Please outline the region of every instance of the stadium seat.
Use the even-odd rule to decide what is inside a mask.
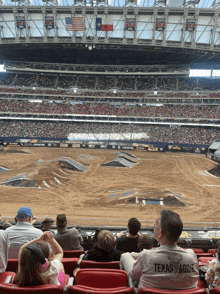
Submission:
[[[205,288],[194,288],[183,290],[169,290],[153,288],[141,288],[138,293],[141,294],[161,294],[165,293],[176,294],[187,294],[185,293],[192,294],[207,294],[207,292]]]
[[[209,248],[208,253],[212,253],[214,257],[215,255],[216,257],[216,249],[210,249]]]
[[[77,269],[79,259],[77,258],[63,258],[62,261],[65,271],[65,275],[66,274],[70,276],[73,276],[73,272],[76,267]]]
[[[107,269],[89,268],[85,269],[85,268],[79,270],[76,275],[74,286],[68,286],[68,294],[73,293],[97,293],[101,294],[101,293],[105,294],[110,293],[135,293],[133,288],[128,287],[128,277],[126,272],[122,270],[114,269]]]
[[[87,260],[81,260],[81,262],[79,264],[80,268],[98,268],[115,269],[120,269],[120,263],[119,261],[103,262],[98,262]]]
[[[15,272],[15,273],[17,272],[18,264],[18,259],[8,259],[8,262],[6,270],[7,271]]]
[[[25,294],[29,293],[34,294],[63,294],[63,288],[62,286],[54,285],[44,285],[29,287],[21,287],[14,284],[7,283],[4,283],[0,284],[0,293],[3,294]]]
[[[76,275],[75,281],[74,285],[82,285],[90,287],[101,288],[116,288],[121,287],[128,286],[128,277],[126,272],[122,270],[114,269],[109,269],[89,268],[85,268],[79,270]]]
[[[106,288],[102,289],[98,288],[93,288],[81,285],[73,285],[75,286],[70,286],[68,289],[68,294],[135,294],[135,290],[132,288],[128,287],[110,288]]]
[[[209,291],[210,294],[220,293],[220,287],[215,288],[211,289]]]
[[[199,257],[198,261],[200,266],[203,265],[205,265],[210,261],[214,259],[216,259],[216,257]]]
[[[194,253],[196,254],[198,259],[201,257],[213,257],[213,254],[211,253]]]
[[[79,258],[81,254],[83,254],[86,252],[83,250],[74,250],[70,251],[63,251],[63,257],[66,258],[75,257]]]
[[[184,248],[187,249],[191,249],[196,253],[203,253],[205,252],[201,249],[197,248]]]
[[[7,271],[0,274],[0,283],[9,283],[7,282],[13,283],[16,275],[15,272],[11,272]],[[6,282],[6,278],[9,278],[10,276],[11,278],[10,280]]]

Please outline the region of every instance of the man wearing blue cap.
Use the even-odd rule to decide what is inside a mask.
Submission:
[[[12,226],[5,230],[9,238],[10,244],[8,259],[17,259],[18,257],[18,253],[21,246],[30,241],[41,236],[43,232],[39,229],[35,228],[32,224],[33,219],[33,215],[31,209],[28,207],[24,206],[19,209],[16,218],[17,222],[16,225]]]

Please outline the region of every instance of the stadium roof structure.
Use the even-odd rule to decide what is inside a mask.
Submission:
[[[81,0],[69,3],[69,0],[5,0],[0,3],[0,62],[7,60],[60,63],[83,64],[104,64],[108,65],[115,64],[147,65],[152,64],[185,64],[207,62],[215,62],[220,60],[220,40],[219,36],[220,30],[218,25],[220,10],[220,0],[106,0]]]
[[[139,0],[135,1],[129,0],[106,0],[108,1],[102,0],[76,0],[72,1],[68,0],[25,0],[23,5],[31,5],[36,6],[49,5],[70,6],[74,5],[75,6],[79,5],[102,6],[106,5],[120,7],[124,6],[127,4],[136,3],[137,6],[144,7],[181,7],[190,7],[207,8],[216,7],[214,8],[220,7],[219,0]],[[1,5],[8,5],[6,6],[15,5],[19,5],[19,0],[1,0]]]

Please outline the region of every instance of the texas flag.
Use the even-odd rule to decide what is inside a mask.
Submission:
[[[113,24],[109,24],[109,22],[112,23],[112,21],[110,21],[110,20],[106,18],[107,19],[102,18],[104,19],[100,18],[96,18],[96,30],[99,31],[113,31]]]

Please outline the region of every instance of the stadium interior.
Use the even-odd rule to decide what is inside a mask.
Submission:
[[[27,147],[68,147],[72,146],[84,148],[99,148],[102,143],[106,149],[113,149],[111,142],[119,146],[125,146],[124,151],[143,149],[147,152],[152,148],[161,148],[165,151],[181,151],[203,154],[217,163],[212,175],[220,177],[220,94],[220,49],[219,30],[220,1],[216,0],[202,1],[168,1],[164,0],[146,1],[127,0],[121,1],[74,1],[73,5],[67,1],[62,2],[45,0],[41,3],[22,0],[1,1],[0,7],[1,15],[0,40],[0,61],[4,66],[0,76],[0,147],[4,148],[17,145]],[[152,31],[152,39],[143,37],[144,41],[140,44],[134,28],[122,37],[111,37],[108,32],[97,32],[92,26],[84,34],[74,31],[67,36],[60,34],[60,23],[41,29],[40,36],[33,36],[31,29],[32,23],[28,24],[27,17],[34,13],[42,15],[42,19],[48,15],[53,16],[70,12],[83,16],[105,14],[125,15],[136,20],[135,26],[138,26],[138,16],[155,15],[151,29],[142,27],[143,32]],[[202,249],[201,256],[214,256],[209,249],[215,249],[220,235],[220,216],[216,215],[216,223],[185,224],[184,232],[178,242],[181,247]],[[172,33],[175,28],[163,28],[157,32],[157,26],[164,27],[155,17],[163,15],[168,23],[168,15],[195,18],[187,41],[183,35],[177,40],[167,39],[167,34]],[[93,224],[78,226],[84,240],[83,245],[84,250],[91,249],[94,244],[93,238],[96,229],[109,229],[116,237],[119,231],[126,229],[126,225],[120,226],[100,226]],[[153,223],[148,223],[146,214],[146,224],[142,225],[141,233],[146,233],[153,238],[155,248],[158,245],[153,235]],[[7,13],[15,18],[22,15],[26,19],[22,25],[17,18],[17,27],[10,29],[11,24],[7,24]],[[59,159],[63,166],[72,165],[69,159]],[[212,22],[198,22],[199,17],[212,18]],[[130,23],[121,29],[126,32],[132,26]],[[10,215],[1,216],[14,224]],[[73,220],[69,219],[70,227],[76,225]],[[182,34],[185,29],[181,27],[177,33]],[[14,270],[13,265],[8,264],[8,270]],[[40,227],[40,222],[35,222],[36,227]],[[203,34],[202,42],[198,36]],[[127,164],[132,165],[131,159]],[[203,27],[197,31],[199,25]]]

